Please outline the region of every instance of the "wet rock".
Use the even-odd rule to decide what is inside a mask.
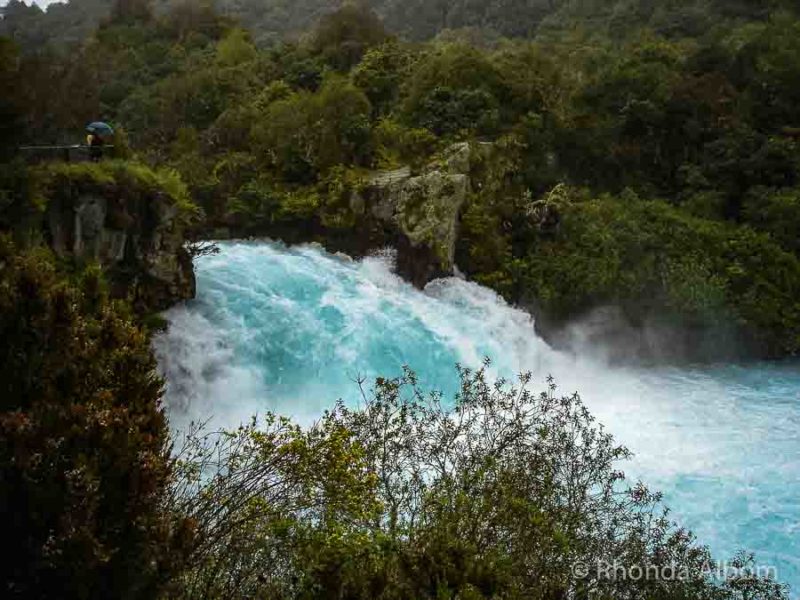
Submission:
[[[415,176],[409,167],[374,173],[363,190],[351,197],[351,209],[355,206],[385,228],[394,239],[386,240],[397,249],[397,268],[399,273],[420,287],[435,277],[453,274],[455,252],[460,214],[471,188],[470,174],[476,153],[486,149],[464,142],[450,147]]]
[[[178,208],[158,194],[124,202],[110,191],[105,195],[78,192],[74,194],[59,195],[48,204],[45,222],[51,247],[62,258],[70,257],[82,261],[95,261],[105,268],[113,293],[117,296],[130,298],[138,309],[148,312],[162,310],[179,301],[192,298],[195,294],[195,280],[191,258],[184,246],[183,228],[178,215]]]

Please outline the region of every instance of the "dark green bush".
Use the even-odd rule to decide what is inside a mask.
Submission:
[[[561,227],[555,238],[542,240],[531,247],[530,254],[522,257],[524,288],[533,292],[546,310],[563,317],[575,315],[591,307],[608,303],[626,306],[634,315],[667,309],[673,312],[675,319],[689,323],[708,324],[727,319],[746,332],[756,347],[769,354],[795,353],[800,349],[800,263],[798,257],[782,249],[768,236],[745,227],[691,217],[660,201],[629,201],[607,197],[564,207]]]
[[[260,122],[253,128],[253,142],[266,163],[274,168],[281,177],[292,183],[313,183],[320,174],[337,165],[368,164],[372,156],[371,135],[369,117],[371,109],[368,99],[359,89],[340,77],[330,77],[317,93],[301,92],[270,104]]]
[[[758,230],[768,232],[780,245],[800,256],[800,189],[796,188],[773,189],[767,188],[754,188],[748,194],[744,201],[742,216],[743,220]]]
[[[187,526],[163,505],[170,474],[167,428],[160,404],[161,388],[147,336],[128,319],[125,308],[106,299],[99,270],[89,268],[72,285],[57,274],[51,254],[41,249],[18,253],[5,237],[0,239],[0,336],[3,340],[0,361],[0,509],[5,516],[4,541],[15,550],[2,563],[4,591],[14,597],[63,598],[152,598],[163,591],[182,563],[182,549],[190,540]]]
[[[504,96],[504,85],[497,71],[488,58],[473,48],[459,45],[450,45],[434,48],[415,65],[413,75],[406,83],[404,111],[410,124],[427,128],[439,135],[450,135],[465,130],[484,134],[494,132],[499,124],[500,99]]]
[[[386,41],[390,37],[378,16],[363,4],[346,3],[336,11],[323,17],[320,21],[313,35],[312,50],[322,56],[326,63],[339,71],[346,72],[359,63],[367,50]]]

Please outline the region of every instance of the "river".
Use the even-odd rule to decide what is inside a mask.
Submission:
[[[191,420],[211,420],[215,425],[234,426],[256,413],[271,409],[308,423],[337,399],[356,400],[358,377],[394,376],[405,363],[415,370],[424,386],[452,393],[456,383],[455,363],[477,366],[485,355],[492,359],[492,370],[504,376],[531,370],[539,387],[551,373],[563,393],[578,391],[592,412],[636,457],[621,468],[664,493],[674,519],[693,530],[718,558],[730,557],[740,547],[756,553],[759,565],[774,567],[780,580],[800,589],[800,364],[772,363],[672,368],[612,368],[588,352],[576,356],[554,351],[535,334],[531,317],[507,304],[491,290],[456,278],[434,281],[421,292],[392,274],[390,258],[378,256],[356,261],[309,246],[289,248],[269,242],[225,242],[220,253],[197,260],[198,297],[165,313],[171,328],[154,341],[161,369],[167,380],[166,404],[173,427],[182,428]]]

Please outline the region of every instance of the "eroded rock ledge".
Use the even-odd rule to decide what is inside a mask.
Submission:
[[[414,175],[408,167],[373,173],[363,189],[351,195],[350,209],[368,223],[382,227],[390,244],[397,249],[397,272],[420,288],[434,278],[453,274],[455,251],[460,215],[471,189],[470,171],[479,155],[487,150],[488,144],[472,144],[466,142],[452,145],[435,161],[424,168],[421,173]]]
[[[184,232],[193,208],[179,179],[159,180],[161,175],[142,166],[111,161],[94,165],[62,165],[43,176],[43,227],[45,239],[59,257],[98,263],[104,268],[114,296],[130,299],[137,310],[144,312],[160,311],[180,301],[193,298],[195,294],[195,279],[191,257],[185,246]]]

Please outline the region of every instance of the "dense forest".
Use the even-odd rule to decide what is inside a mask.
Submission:
[[[717,25],[700,33],[670,26],[661,34],[653,19],[666,18],[662,9],[627,12],[624,31],[614,25],[613,13],[577,26],[540,28],[537,38],[504,38],[472,28],[444,31],[431,43],[410,42],[392,32],[369,8],[354,4],[322,17],[316,28],[294,40],[260,46],[251,32],[204,4],[181,4],[161,14],[145,2],[126,0],[84,41],[68,53],[4,42],[4,76],[9,82],[5,141],[74,141],[83,124],[99,117],[118,125],[128,150],[150,165],[177,169],[205,215],[199,236],[225,231],[336,245],[336,239],[368,238],[375,227],[350,199],[370,184],[373,172],[408,166],[418,173],[457,141],[488,148],[468,168],[472,189],[461,212],[455,262],[469,276],[534,311],[542,328],[553,330],[598,306],[617,305],[631,323],[680,324],[683,347],[703,354],[709,347],[768,356],[794,354],[800,347],[800,264],[797,253],[800,48],[797,15],[777,4],[703,3],[702,9]],[[698,6],[676,3],[676,14],[694,22]]]
[[[419,390],[413,372],[367,389],[362,410],[337,406],[312,428],[302,430],[276,414],[231,433],[195,431],[182,440],[170,439],[148,339],[168,296],[178,300],[193,293],[183,273],[188,254],[204,252],[200,239],[264,234],[291,242],[316,241],[357,254],[394,236],[363,205],[376,181],[400,170],[446,186],[455,161],[465,187],[451,248],[441,248],[435,214],[418,215],[411,196],[398,216],[430,246],[431,277],[453,267],[532,312],[551,333],[598,307],[615,306],[634,327],[653,322],[679,330],[693,357],[732,353],[782,358],[800,352],[800,19],[794,3],[768,0],[470,1],[279,2],[173,2],[77,0],[42,11],[15,1],[6,6],[0,32],[0,229],[0,337],[4,338],[0,424],[0,508],[12,518],[9,543],[17,552],[3,564],[3,585],[9,597],[532,598],[782,599],[785,589],[746,572],[752,558],[737,556],[742,575],[720,582],[704,572],[709,553],[662,512],[659,495],[626,481],[617,464],[628,453],[593,422],[578,398],[528,391],[529,376],[513,383],[488,381],[484,371],[460,370],[461,393],[454,403]],[[75,205],[90,212],[85,196],[101,197],[105,225],[132,237],[102,238],[107,257],[116,239],[136,239],[141,251],[107,269],[57,248],[52,208]],[[22,144],[79,143],[86,123],[100,118],[116,126],[113,147],[99,164],[33,160],[17,151]],[[594,572],[577,578],[572,566],[602,561],[680,566],[689,575],[669,581],[611,581]],[[140,274],[139,254],[156,253],[185,234],[192,244]]]
[[[500,37],[525,37],[574,29],[586,29],[596,34],[617,36],[632,33],[643,26],[668,37],[692,37],[701,35],[721,25],[729,26],[768,19],[775,10],[793,8],[792,0],[673,0],[667,3],[647,0],[455,0],[361,0],[360,5],[375,11],[390,31],[407,39],[422,41],[453,30],[469,30],[483,38],[496,40]],[[20,0],[10,0],[4,10],[4,21],[0,23],[0,34],[15,37],[26,47],[37,48],[47,45],[62,47],[82,40],[111,15],[114,0],[80,0],[51,4],[46,11]],[[319,19],[346,4],[340,0],[274,0],[266,3],[255,0],[208,0],[208,4],[219,14],[233,19],[251,32],[256,43],[263,45],[291,38],[298,39],[315,26]],[[153,0],[152,7],[157,14],[166,14],[180,6],[183,0]]]

